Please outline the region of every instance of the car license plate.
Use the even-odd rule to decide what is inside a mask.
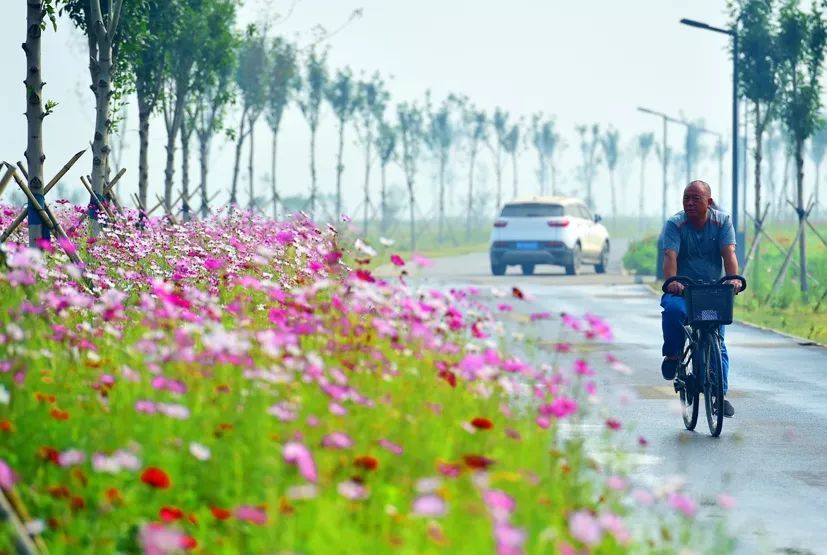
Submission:
[[[517,242],[515,247],[519,250],[534,250],[538,248],[538,243],[536,242]]]

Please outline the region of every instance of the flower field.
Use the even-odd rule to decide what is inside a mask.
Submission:
[[[0,486],[39,549],[53,553],[500,553],[672,553],[686,545],[701,552],[725,539],[692,525],[698,504],[675,487],[650,490],[634,484],[620,466],[593,459],[581,438],[559,431],[595,410],[597,377],[617,363],[610,357],[522,360],[499,319],[513,310],[530,314],[529,323],[559,316],[533,312],[528,298],[515,288],[491,307],[480,290],[429,290],[412,287],[412,274],[430,263],[421,256],[406,260],[385,247],[378,253],[343,229],[319,228],[302,217],[279,223],[236,213],[174,227],[154,218],[141,223],[128,211],[123,220],[109,225],[96,240],[87,239],[84,226],[70,233],[71,241],[32,250],[6,243],[0,285]],[[611,329],[595,315],[562,317],[567,336],[559,338],[560,353],[580,342],[611,340]],[[398,278],[383,280],[369,273],[367,261],[377,255],[399,268]],[[0,553],[14,553],[15,527],[0,521]],[[625,432],[620,421],[607,419],[600,441],[615,442]],[[57,212],[66,229],[72,229],[83,209],[65,205]],[[16,211],[0,205],[0,228],[9,224]],[[72,265],[62,249],[76,250],[86,267]],[[635,439],[631,448],[645,450],[645,438]]]

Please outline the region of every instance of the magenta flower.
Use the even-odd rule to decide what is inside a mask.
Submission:
[[[551,404],[542,405],[539,409],[541,415],[546,416],[553,416],[559,419],[565,418],[576,412],[578,408],[577,402],[573,399],[563,396],[556,398]]]
[[[383,438],[378,440],[379,445],[392,453],[396,455],[403,455],[403,448],[399,445],[394,443],[389,440]]]
[[[212,258],[207,258],[204,262],[204,267],[208,270],[212,272],[217,270],[223,267],[224,263],[218,259]]]
[[[2,459],[0,459],[0,489],[7,490],[11,490],[14,484],[18,480],[16,475],[8,464]]]
[[[307,480],[311,482],[317,482],[318,476],[316,466],[314,461],[310,452],[303,444],[296,442],[287,442],[283,449],[283,457],[286,462],[297,466],[302,476]]]
[[[405,265],[405,262],[403,258],[397,254],[392,254],[390,258],[391,262],[395,265],[400,267]]]

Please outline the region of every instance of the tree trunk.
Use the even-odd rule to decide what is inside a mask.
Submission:
[[[721,200],[721,204],[723,204],[724,196],[723,197],[725,188],[723,183],[723,179],[724,163],[723,154],[718,154],[718,179],[719,197]],[[732,212],[732,210],[729,211]]]
[[[344,170],[343,159],[344,138],[345,122],[344,120],[340,120],[339,124],[338,147],[336,173],[336,197],[334,218],[338,219],[341,215],[341,178]]]
[[[387,216],[386,193],[386,163],[381,163],[381,181],[380,202],[381,232],[383,236],[387,229]]]
[[[41,51],[41,25],[45,13],[42,0],[27,0],[27,26],[26,41],[22,46],[26,56],[26,77],[25,81],[26,97],[27,143],[25,154],[28,173],[28,184],[34,197],[43,208],[45,203],[44,192],[44,163],[45,159],[42,136],[42,122],[45,116],[41,95],[44,84],[42,80]],[[49,228],[42,221],[39,214],[29,201],[28,217],[29,235],[29,246],[35,248],[39,239],[50,239]]]
[[[518,176],[517,159],[516,150],[512,155],[512,166],[513,188],[513,197],[517,198],[518,190]]]
[[[164,201],[166,209],[171,211],[174,208],[171,206],[172,198],[174,171],[175,147],[177,139],[183,120],[184,110],[187,91],[183,79],[177,78],[175,85],[175,102],[171,121],[167,121],[167,139],[166,152],[167,150],[166,162],[164,192]]]
[[[445,175],[447,163],[447,155],[443,152],[440,156],[439,179],[439,198],[438,233],[438,240],[441,244],[444,236],[445,216]]]
[[[759,231],[762,224],[759,220],[762,214],[762,180],[763,144],[762,142],[765,125],[761,118],[760,102],[754,102],[755,123],[754,127],[755,139],[754,162],[754,178],[755,182],[754,187],[755,216],[754,225],[754,241],[758,241]],[[753,257],[753,273],[755,290],[759,290],[761,277],[760,264],[760,243],[756,243],[755,251]]]
[[[410,237],[411,251],[413,254],[416,250],[415,219],[414,206],[414,193],[413,184],[412,180],[408,180],[409,204],[410,230]]]
[[[820,197],[819,193],[820,187],[820,173],[821,159],[815,165],[815,173],[814,192],[815,206],[814,210],[816,214],[816,216],[820,215]]]
[[[249,194],[248,209],[253,212],[255,205],[255,194],[254,165],[254,155],[255,151],[254,144],[254,139],[255,123],[256,118],[251,115],[248,122],[249,144],[248,171],[248,182]]]
[[[645,156],[641,156],[640,173],[640,190],[639,203],[638,214],[639,230],[643,229],[644,215],[645,191],[645,164],[646,160]]]
[[[474,175],[476,155],[476,149],[473,149],[471,155],[469,173],[468,196],[467,202],[466,225],[466,241],[470,240],[471,226],[471,218],[473,211],[473,195]]]
[[[806,252],[806,235],[804,219],[805,215],[803,184],[803,168],[804,164],[803,155],[803,141],[796,140],[796,147],[795,155],[796,169],[797,193],[799,227],[801,235],[799,241],[799,247],[800,283],[803,300],[807,303],[808,293],[808,285],[807,276],[808,270]]]
[[[102,197],[110,147],[109,142],[109,130],[111,123],[109,111],[112,92],[112,40],[116,32],[115,28],[105,29],[99,0],[92,0],[90,4],[91,8],[91,27],[87,29],[90,47],[90,72],[92,79],[92,88],[96,101],[96,117],[92,144],[93,164],[91,176],[92,188],[95,195]],[[120,1],[114,1],[109,6],[109,22],[112,27],[112,13],[120,10]],[[97,211],[93,209],[91,219],[93,235],[98,232]]]
[[[548,167],[550,168],[551,190],[551,195],[556,195],[557,180],[556,177],[556,166],[553,161],[549,160]]]
[[[201,218],[206,218],[208,214],[208,200],[207,183],[209,147],[210,139],[208,133],[200,134],[199,132],[199,146],[200,170],[201,214]]]
[[[784,160],[784,164],[782,184],[781,189],[776,204],[776,218],[781,212],[782,208],[785,204],[785,199],[787,198],[789,178],[790,168],[790,155],[785,153]]]
[[[366,145],[365,168],[364,194],[363,209],[364,218],[363,225],[363,236],[367,238],[368,230],[368,218],[370,202],[369,188],[371,165],[371,156],[372,134],[370,125],[368,123],[366,134]]]
[[[183,219],[185,222],[190,220],[189,193],[189,144],[191,129],[187,126],[185,121],[182,120],[181,127],[182,168],[182,201]]]
[[[147,99],[143,97],[139,90],[138,98],[139,112],[139,158],[138,179],[139,199],[142,205],[147,209],[148,197],[148,161],[149,133],[151,110]]]
[[[496,162],[495,167],[497,187],[495,213],[498,211],[502,203],[502,154],[501,147],[498,146],[496,156]]]
[[[246,117],[248,110],[246,106],[242,110],[239,133],[236,141],[235,152],[235,157],[231,187],[230,204],[231,208],[237,207],[238,178],[240,166],[241,153],[245,136]]]
[[[272,134],[271,166],[271,192],[273,200],[273,219],[278,220],[278,204],[277,181],[276,171],[277,169],[277,150],[278,126],[273,129]]]
[[[316,151],[316,127],[311,128],[310,157],[311,182],[310,201],[310,215],[311,219],[315,219],[315,209],[317,193],[316,159],[315,161]]]

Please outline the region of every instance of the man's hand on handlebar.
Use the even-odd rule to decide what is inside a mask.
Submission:
[[[735,290],[735,294],[737,294],[741,291],[742,287],[742,283],[740,280],[736,279],[731,279],[733,280],[729,280],[722,282],[726,285],[731,285],[733,286]]]
[[[667,285],[667,291],[671,294],[679,296],[683,294],[685,287],[683,284],[678,281],[673,281]]]

